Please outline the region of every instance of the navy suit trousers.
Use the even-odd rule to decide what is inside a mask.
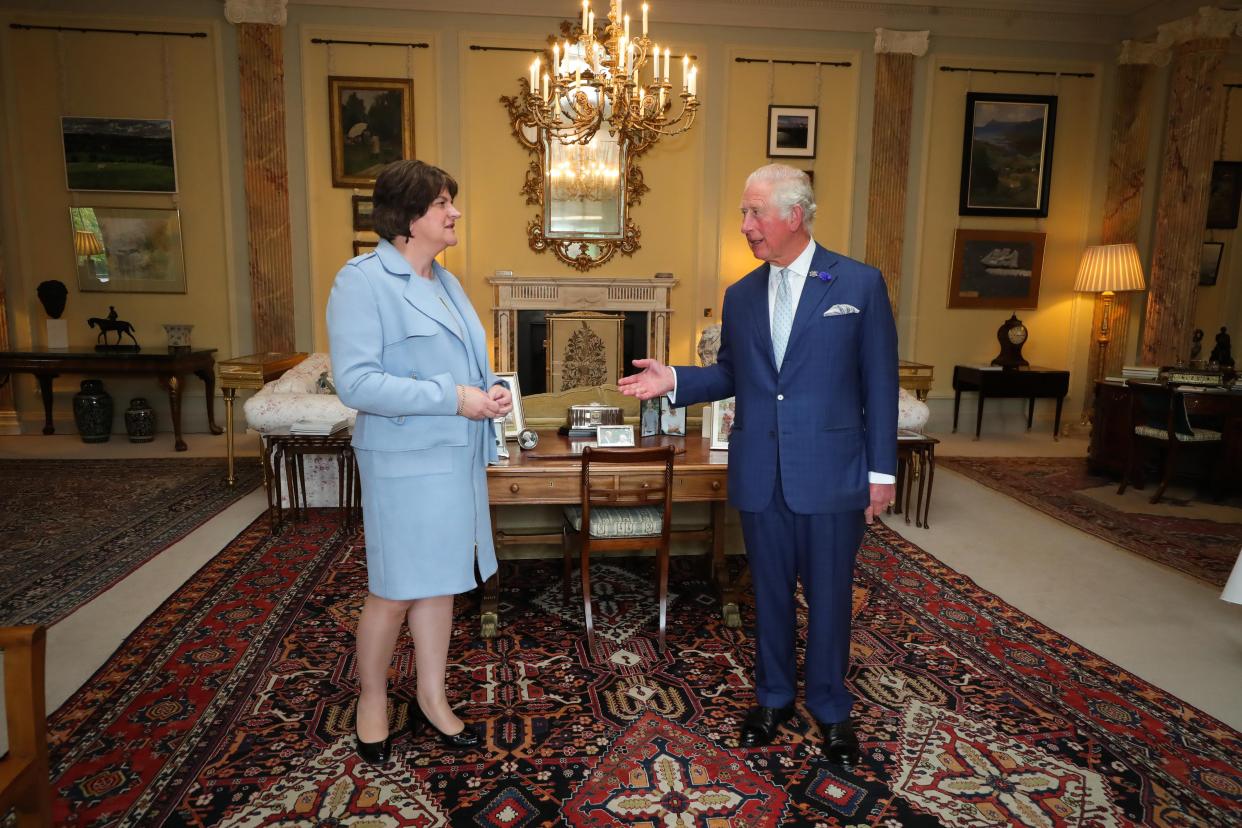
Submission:
[[[807,708],[820,722],[831,723],[847,719],[855,697],[845,687],[849,658],[854,563],[866,527],[863,511],[822,514],[799,514],[791,511],[782,492],[778,476],[772,501],[764,511],[740,513],[755,598],[756,612],[756,687],[758,704],[768,707],[784,707],[796,698],[796,584],[800,579],[809,610],[805,659]]]

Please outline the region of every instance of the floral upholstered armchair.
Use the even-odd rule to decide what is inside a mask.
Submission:
[[[344,405],[336,394],[332,378],[330,359],[328,353],[314,353],[277,379],[266,384],[243,404],[243,408],[248,428],[263,435],[280,428],[286,428],[299,419],[330,420],[349,419],[351,426],[357,411]],[[307,501],[309,506],[336,506],[338,502],[338,475],[336,458],[328,455],[312,455],[306,458]],[[288,506],[288,491],[282,491],[283,504]]]

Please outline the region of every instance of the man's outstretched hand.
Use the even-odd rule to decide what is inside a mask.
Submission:
[[[640,373],[620,378],[618,382],[619,389],[624,394],[646,400],[665,395],[674,390],[674,375],[672,369],[654,359],[635,359],[632,364],[635,368],[642,369]]]

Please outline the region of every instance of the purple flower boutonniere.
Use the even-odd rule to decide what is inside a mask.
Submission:
[[[831,281],[834,277],[829,271],[817,271],[813,270],[808,273],[808,278],[817,278],[821,281],[827,283]]]

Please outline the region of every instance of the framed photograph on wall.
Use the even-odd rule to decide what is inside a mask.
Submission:
[[[727,450],[735,415],[735,398],[715,401],[711,404],[711,437],[710,450]]]
[[[329,76],[329,99],[330,139],[332,158],[332,182],[334,187],[371,187],[380,169],[391,161],[415,158],[414,137],[413,82],[409,78],[401,79]]]
[[[1239,204],[1242,197],[1242,161],[1214,161],[1210,182],[1206,225],[1207,229],[1237,229],[1239,218]]]
[[[1037,307],[1039,285],[1042,269],[1045,234],[1035,232],[958,229],[955,233],[947,308],[1031,309]]]
[[[378,240],[362,240],[356,239],[352,241],[353,256],[361,255],[376,248],[378,244]]]
[[[1215,241],[1203,242],[1199,274],[1199,286],[1212,286],[1216,285],[1223,252],[1224,243]]]
[[[818,106],[784,106],[768,105],[768,157],[791,157],[814,158],[816,154],[817,119]]]
[[[373,200],[371,195],[353,195],[351,199],[352,221],[352,229],[356,232],[374,232],[373,215]]]
[[[516,439],[522,430],[526,429],[518,375],[515,371],[507,373],[498,373],[497,377],[509,388],[512,396],[513,406],[512,410],[504,419],[504,434],[507,439]]]
[[[1048,212],[1057,102],[1056,96],[967,93],[958,215],[986,215],[1004,217],[1046,217]]]
[[[155,209],[96,207],[71,207],[69,211],[79,289],[85,292],[186,293],[186,281],[179,211],[172,209]]]
[[[68,190],[143,192],[177,192],[172,119],[137,119],[61,116],[61,125]]]

